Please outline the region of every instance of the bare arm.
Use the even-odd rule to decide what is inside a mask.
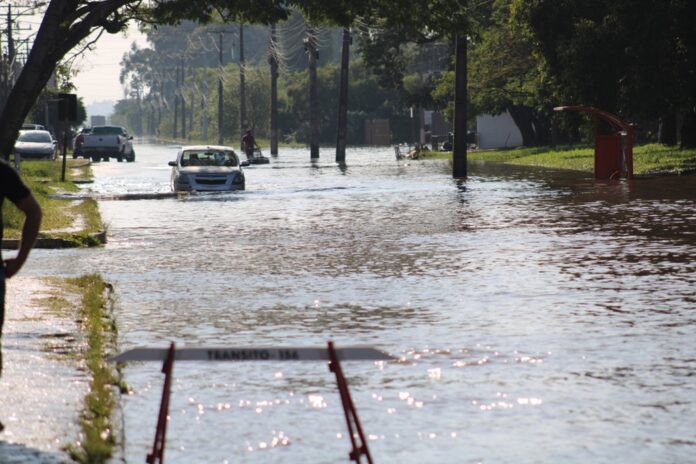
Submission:
[[[42,218],[42,211],[40,206],[31,193],[15,205],[25,214],[25,219],[22,232],[20,247],[16,257],[5,260],[5,270],[6,278],[10,278],[16,274],[21,268],[26,260],[37,238]]]

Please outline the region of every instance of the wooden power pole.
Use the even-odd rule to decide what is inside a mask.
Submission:
[[[223,32],[219,32],[219,48],[218,61],[219,67],[218,74],[219,72],[218,81],[218,144],[221,145],[224,143],[223,130],[223,60]]]
[[[276,43],[276,24],[271,24],[271,38],[269,64],[271,69],[271,104],[270,127],[270,151],[271,155],[278,155],[278,112],[277,89],[278,65]]]
[[[239,54],[240,82],[240,149],[244,149],[241,146],[241,138],[245,131],[245,130],[250,129],[247,118],[245,90],[245,68],[244,43],[243,24],[239,23],[239,45],[240,49]]]
[[[455,97],[454,120],[453,163],[453,178],[463,178],[467,176],[467,40],[466,35],[456,34],[455,39],[455,87],[454,91]]]
[[[179,67],[177,64],[175,75],[174,98],[174,116],[172,128],[172,136],[175,141],[177,139],[178,119],[179,119],[178,115],[179,109],[179,94],[180,90],[179,83]]]
[[[184,88],[185,88],[184,81],[185,83],[184,60],[182,56],[181,61],[181,71],[179,96],[181,103],[181,135],[182,139],[186,139],[186,105]]]
[[[343,31],[343,37],[341,61],[340,82],[337,140],[336,155],[336,162],[340,164],[345,164],[345,153],[347,141],[347,117],[348,95],[349,61],[349,53],[351,38],[349,29],[345,28]]]
[[[317,69],[318,51],[316,41],[316,29],[313,28],[309,30],[309,35],[304,39],[305,49],[309,57],[309,82],[310,104],[310,155],[311,159],[319,158],[319,115],[318,96]]]

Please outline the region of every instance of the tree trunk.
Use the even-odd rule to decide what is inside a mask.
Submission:
[[[86,5],[72,0],[51,0],[47,8],[26,62],[15,84],[11,90],[0,115],[0,156],[7,159],[13,150],[14,144],[20,128],[55,69],[59,61],[94,29],[101,26],[108,17],[122,6],[133,0],[107,0]],[[76,13],[78,9],[83,16],[79,17]]]
[[[658,137],[658,143],[671,146],[677,146],[676,113],[672,111],[664,114],[659,118]]]
[[[532,110],[528,107],[517,105],[511,105],[508,110],[513,120],[520,131],[522,136],[523,146],[537,146],[537,134],[533,122]]]

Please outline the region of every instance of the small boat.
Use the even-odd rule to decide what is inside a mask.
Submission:
[[[252,157],[249,157],[248,160],[250,164],[269,164],[270,162],[269,158],[264,156],[263,155],[260,148],[255,148]]]

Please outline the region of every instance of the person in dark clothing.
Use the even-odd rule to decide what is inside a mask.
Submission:
[[[5,298],[5,281],[15,275],[23,266],[36,240],[41,223],[42,213],[40,206],[29,189],[22,181],[16,171],[4,161],[0,160],[0,241],[2,240],[3,234],[2,209],[5,197],[12,202],[25,216],[18,253],[12,258],[3,259],[0,251],[0,259],[1,264],[0,269],[0,340],[2,335],[2,328],[4,320]]]
[[[256,145],[254,137],[251,130],[247,130],[243,136],[241,142],[242,140],[242,147],[245,153],[246,153],[247,159],[252,159],[254,155],[254,150]]]

